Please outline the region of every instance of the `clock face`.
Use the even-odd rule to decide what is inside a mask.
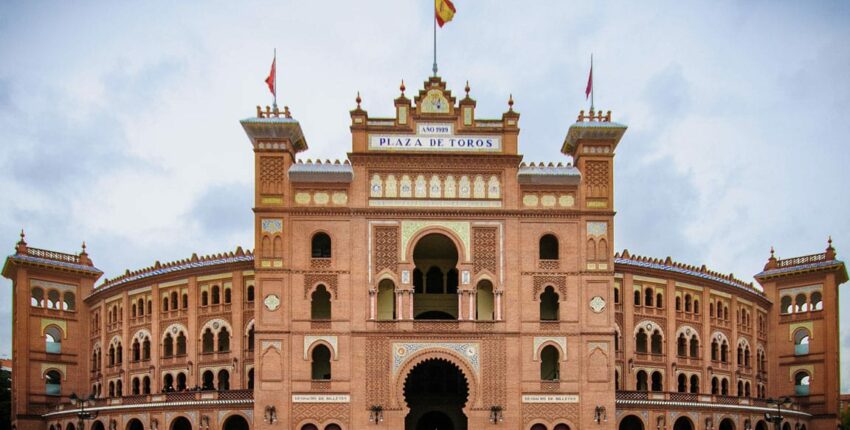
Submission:
[[[449,105],[448,101],[439,90],[430,90],[423,101],[422,106],[423,113],[449,113]]]

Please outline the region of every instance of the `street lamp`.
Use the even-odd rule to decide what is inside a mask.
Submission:
[[[98,414],[97,412],[87,411],[85,409],[86,404],[91,401],[95,400],[95,395],[93,393],[89,394],[86,398],[81,398],[77,396],[73,391],[69,397],[70,400],[73,405],[80,409],[75,413],[78,419],[78,430],[84,430],[84,421],[96,418]]]
[[[369,421],[377,425],[383,421],[383,407],[380,405],[372,405],[370,408],[370,412]]]
[[[781,425],[783,421],[782,410],[783,405],[786,410],[793,404],[791,398],[787,396],[779,399],[768,398],[765,402],[769,405],[776,405],[777,411],[775,416],[768,412],[764,414],[765,418],[768,422],[773,422],[776,430],[781,430]]]
[[[494,424],[502,423],[503,419],[503,415],[502,413],[503,409],[502,406],[495,405],[490,407],[490,422]]]

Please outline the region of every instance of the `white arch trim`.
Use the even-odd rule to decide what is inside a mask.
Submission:
[[[727,337],[723,332],[719,331],[714,331],[711,336],[711,341],[716,340],[720,343],[725,340],[729,345],[730,343]]]
[[[680,334],[684,334],[688,340],[694,335],[696,335],[698,340],[700,340],[700,336],[698,331],[691,326],[687,325],[681,325],[676,332],[676,338],[678,338]]]
[[[318,336],[304,336],[304,351],[303,356],[305,361],[309,360],[309,352],[315,343],[325,343],[330,346],[331,352],[335,361],[338,359],[338,336],[322,335]]]
[[[208,328],[215,334],[221,331],[222,328],[227,328],[228,332],[233,333],[232,327],[230,325],[225,319],[216,318],[207,321],[200,329],[200,333],[203,333]]]
[[[134,334],[133,339],[137,339],[142,342],[145,338],[151,339],[152,337],[150,332],[146,329],[140,329]]]
[[[187,328],[183,325],[179,323],[173,323],[167,327],[162,334],[161,340],[165,338],[166,335],[170,333],[172,337],[176,337],[181,331],[188,337],[188,332]]]
[[[655,330],[659,330],[660,333],[663,339],[665,336],[663,327],[653,321],[648,320],[644,320],[639,323],[635,325],[633,334],[636,336],[638,332],[641,328],[648,334],[646,335],[651,335]]]
[[[567,342],[566,337],[542,337],[534,337],[533,342],[533,360],[538,362],[540,351],[545,344],[553,344],[559,348],[559,352],[561,356],[559,361],[566,361],[567,357]]]

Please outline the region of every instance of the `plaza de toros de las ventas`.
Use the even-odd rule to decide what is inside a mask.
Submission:
[[[454,90],[436,75],[412,91],[401,86],[398,98],[386,101],[386,117],[371,117],[359,95],[350,116],[351,148],[341,161],[309,160],[307,136],[288,108],[259,107],[241,122],[248,140],[232,143],[254,153],[254,247],[250,249],[221,244],[227,252],[150,265],[115,276],[97,269],[97,255],[40,249],[23,232],[1,270],[13,287],[13,430],[347,430],[351,429],[696,430],[834,430],[839,422],[839,287],[849,276],[828,238],[811,238],[812,255],[781,259],[765,244],[764,267],[753,267],[754,284],[711,268],[615,250],[615,213],[628,217],[629,207],[615,207],[614,156],[628,129],[607,111],[583,111],[564,121],[564,142],[535,142],[563,153],[544,162],[524,161],[520,151],[520,114],[509,97],[500,118],[480,118],[468,84]]]

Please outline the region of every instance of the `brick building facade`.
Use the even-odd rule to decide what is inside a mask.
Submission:
[[[411,100],[402,85],[392,118],[373,118],[358,104],[351,112],[352,147],[344,162],[305,161],[296,157],[308,148],[305,136],[288,109],[258,109],[255,117],[241,121],[255,155],[255,248],[161,264],[105,280],[85,251],[68,254],[29,247],[23,236],[2,270],[14,285],[14,426],[20,430],[91,430],[394,429],[746,429],[768,429],[765,416],[778,410],[766,398],[790,396],[790,406],[780,406],[787,429],[834,429],[838,418],[838,286],[848,278],[830,243],[824,253],[784,260],[772,256],[757,277],[760,288],[702,267],[614,252],[614,153],[627,127],[612,121],[610,112],[582,112],[567,131],[561,150],[572,162],[524,164],[518,151],[519,117],[511,99],[502,118],[479,119],[467,85],[464,97],[455,97],[439,77],[431,77]],[[70,393],[93,395],[84,407],[93,416],[78,420],[79,404],[68,403]]]

